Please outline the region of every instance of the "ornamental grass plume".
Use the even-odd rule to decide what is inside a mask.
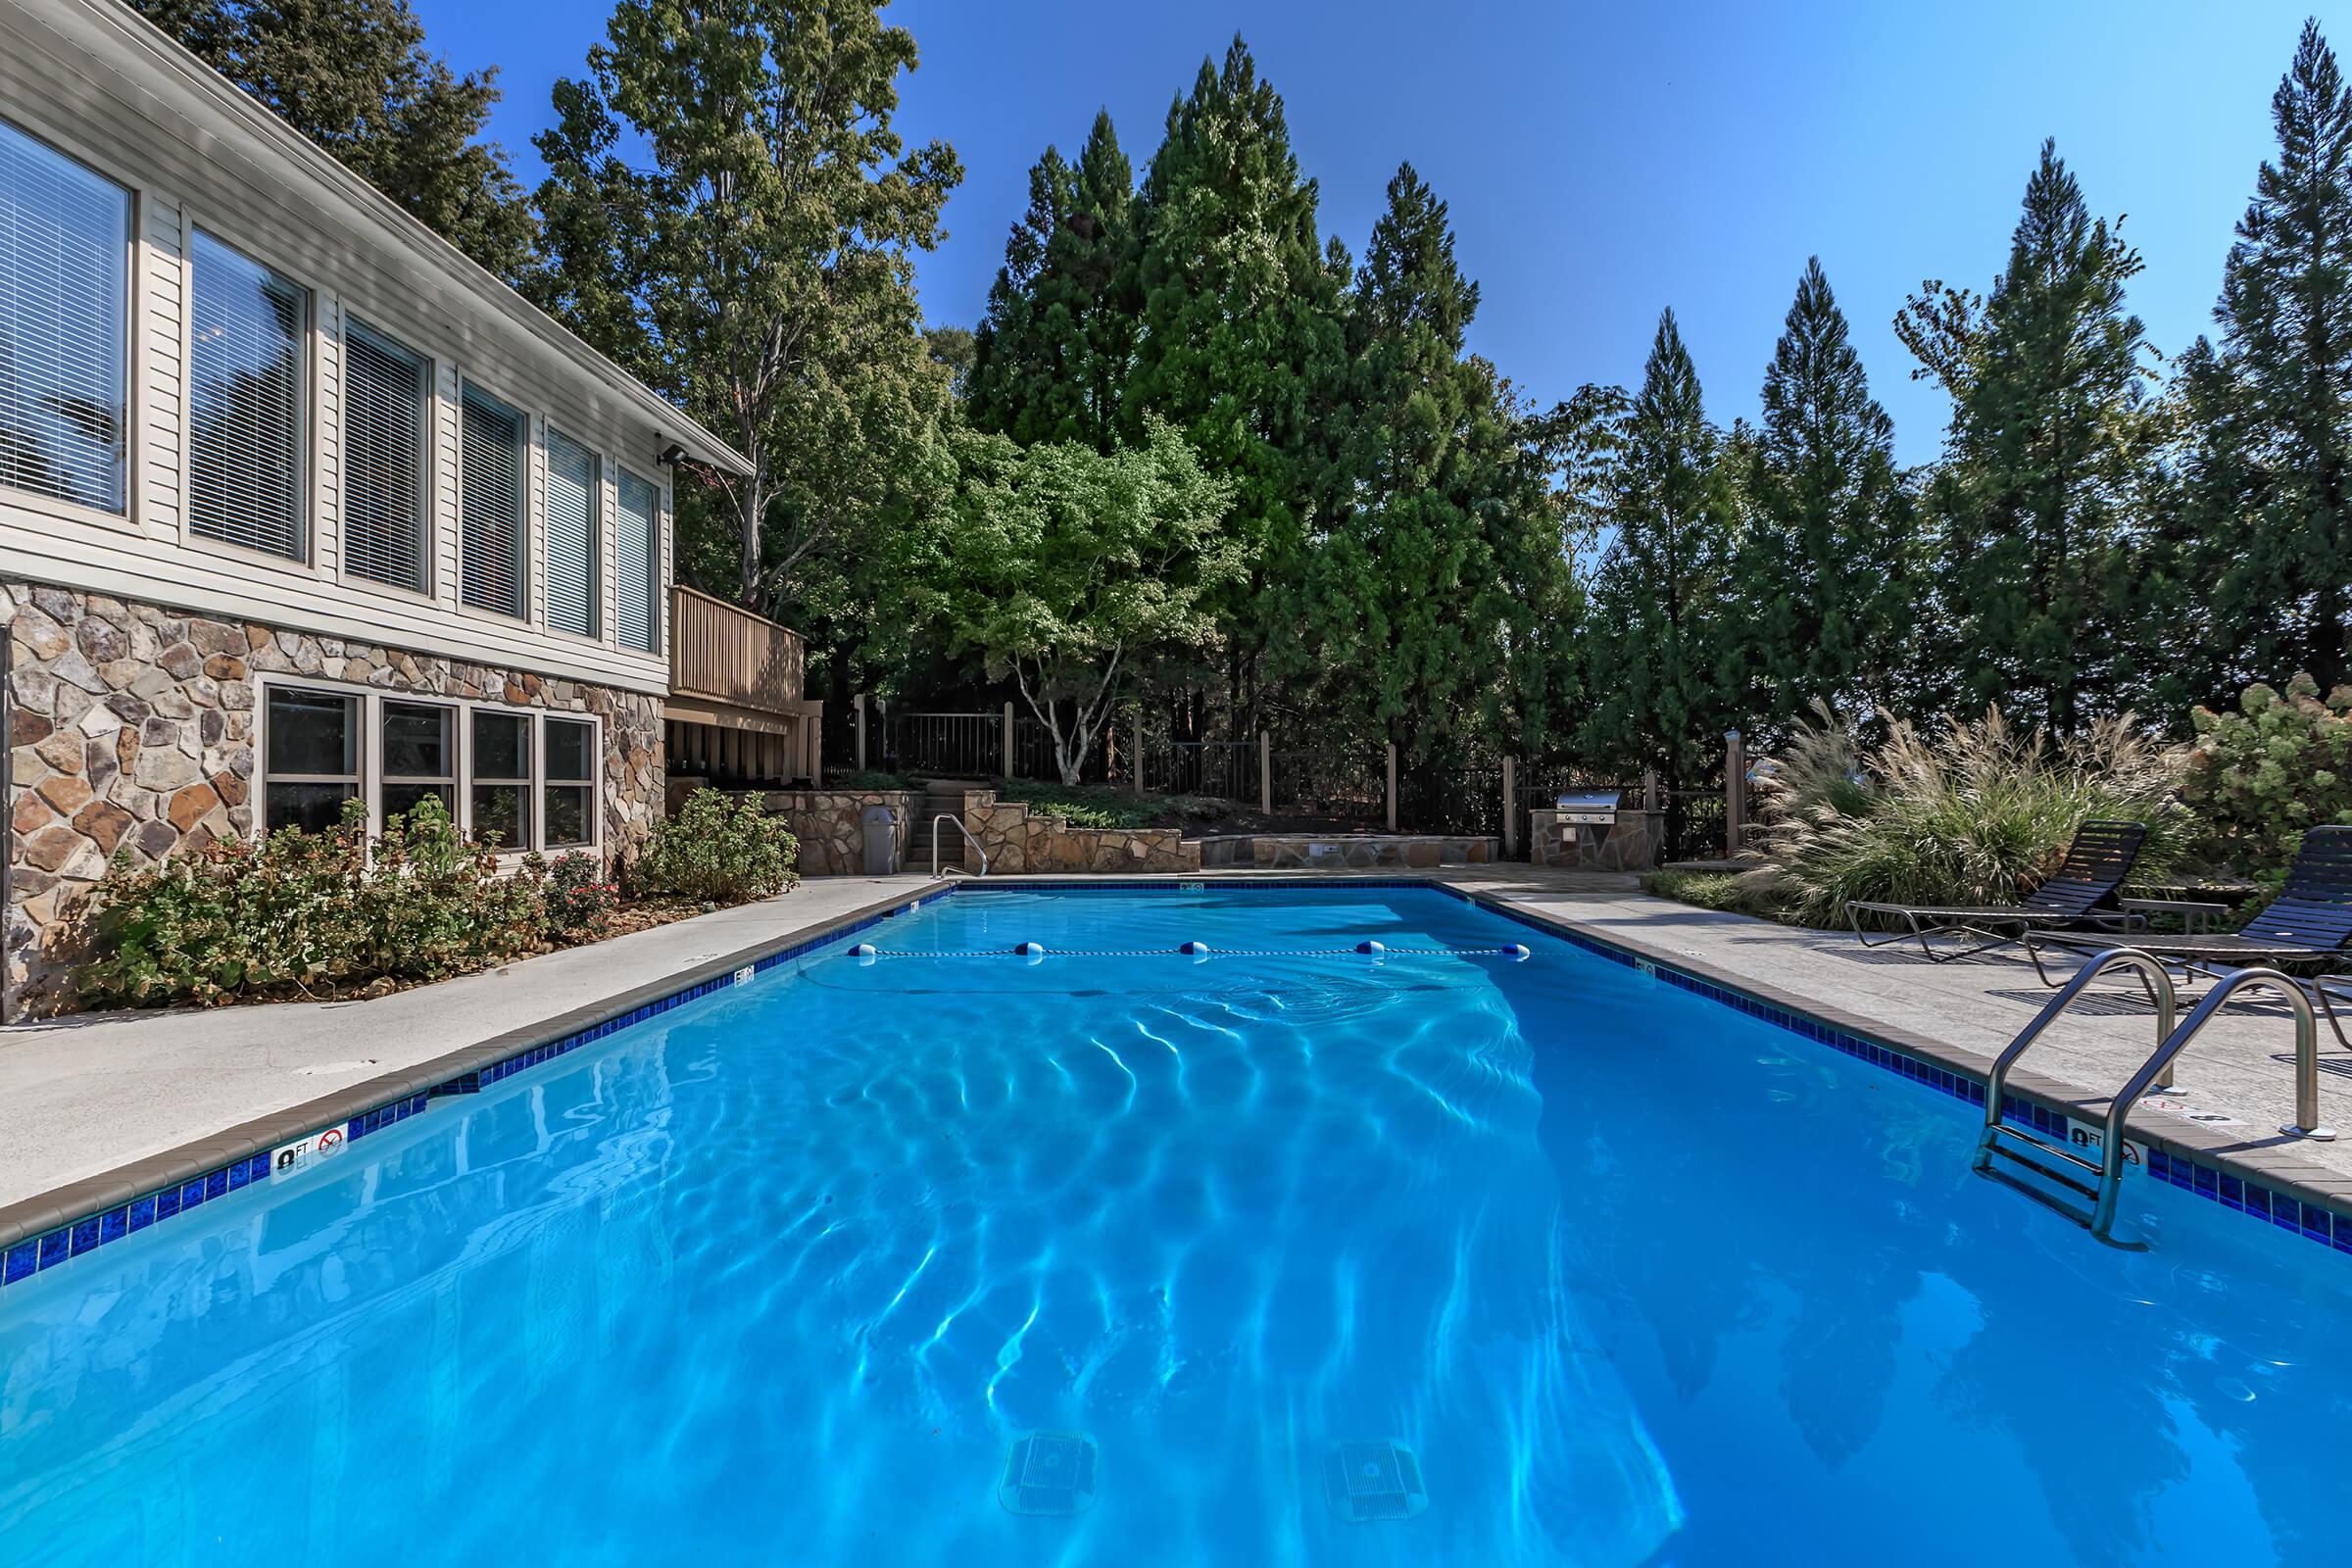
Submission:
[[[2092,818],[2141,821],[2149,830],[2135,875],[2156,875],[2180,857],[2190,833],[2190,816],[2179,799],[2188,755],[2146,735],[2130,712],[2102,720],[2064,740],[2014,731],[1995,706],[1976,719],[1941,718],[1930,733],[1882,711],[1886,737],[1874,746],[1819,704],[1817,721],[1803,724],[1780,756],[1759,767],[1755,791],[1761,830],[1742,881],[1750,905],[1799,924],[1841,926],[1853,902],[1999,906],[2014,903],[2057,869],[2079,826]]]

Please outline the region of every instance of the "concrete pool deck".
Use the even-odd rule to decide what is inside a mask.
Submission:
[[[220,1164],[298,1121],[314,1128],[398,1095],[427,1063],[446,1077],[454,1056],[509,1054],[626,1000],[685,985],[696,972],[858,919],[920,894],[929,877],[813,878],[786,896],[372,1001],[79,1015],[0,1029],[0,1227],[23,1235],[91,1210],[113,1186],[162,1184],[167,1166]],[[1939,966],[1898,947],[1864,952],[1850,935],[1802,931],[1642,896],[1630,876],[1580,874],[1507,863],[1411,873],[1457,888],[1978,1075],[2049,998],[2022,958],[1996,954]],[[2132,1128],[2352,1209],[2352,1060],[2322,1026],[2322,1109],[2348,1136],[2333,1145],[2284,1138],[2275,1128],[2292,1112],[2292,1027],[2282,1006],[2252,998],[2199,1037],[2164,1108],[2135,1109]],[[2054,1027],[2015,1079],[2020,1088],[2095,1112],[2153,1045],[2153,1010],[2142,995],[2120,985]],[[1218,871],[1217,879],[1297,878],[1299,872]],[[2189,1121],[2182,1110],[2222,1114],[2226,1123]],[[1327,874],[1334,885],[1383,873]]]

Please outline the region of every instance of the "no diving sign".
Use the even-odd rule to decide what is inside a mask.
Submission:
[[[272,1178],[282,1178],[299,1172],[342,1152],[347,1143],[344,1128],[332,1127],[274,1150],[270,1157],[270,1170]]]

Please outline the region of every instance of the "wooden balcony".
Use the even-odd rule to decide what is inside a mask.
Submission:
[[[802,639],[790,629],[690,587],[675,584],[671,589],[670,692],[663,705],[669,743],[669,770],[728,782],[817,777],[821,704],[803,700],[805,657]]]

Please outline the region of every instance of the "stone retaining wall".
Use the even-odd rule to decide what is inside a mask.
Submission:
[[[1217,835],[1198,841],[1201,868],[1292,868],[1312,870],[1391,868],[1428,869],[1446,865],[1485,864],[1500,859],[1499,841],[1492,837],[1430,835],[1314,834]]]
[[[906,868],[914,869],[914,835],[926,797],[922,791],[863,790],[792,790],[768,792],[764,798],[767,811],[783,816],[800,842],[799,869],[803,875],[861,875],[863,867],[863,811],[878,804],[894,808],[898,814],[896,838],[899,863]]]
[[[962,797],[964,824],[986,853],[992,873],[1193,871],[1200,866],[1199,847],[1174,828],[1075,828],[1060,814],[1035,812],[1027,804],[998,801],[994,790],[966,791]]]
[[[1179,871],[1199,868],[1198,851],[1175,828],[1095,829],[1072,827],[1061,814],[1040,814],[1024,804],[1000,801],[993,789],[968,789],[955,795],[880,790],[778,791],[766,795],[767,809],[784,816],[802,842],[801,868],[804,875],[858,874],[863,869],[861,812],[872,805],[891,805],[899,813],[898,843],[900,865],[906,870],[928,869],[930,812],[951,803],[986,855],[994,873]],[[961,845],[967,869],[978,870]]]
[[[256,675],[308,677],[400,693],[493,702],[602,717],[605,742],[601,790],[605,849],[623,858],[641,847],[662,810],[662,705],[653,696],[39,585],[9,581],[0,596],[10,645],[9,891],[5,938],[7,984],[29,1011],[54,1004],[65,980],[47,951],[67,911],[121,855],[142,863],[254,830]]]

